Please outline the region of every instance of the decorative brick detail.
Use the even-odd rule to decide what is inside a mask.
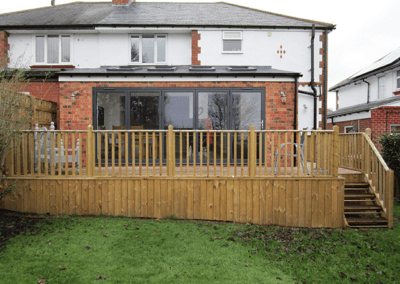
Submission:
[[[339,108],[339,91],[336,91],[336,110],[340,109]]]
[[[10,50],[10,46],[8,42],[9,33],[8,35],[8,33],[4,31],[0,31],[0,65],[5,65],[3,64],[9,63],[10,59],[9,61],[8,51]],[[3,68],[7,66],[5,66],[0,66],[0,68]]]
[[[60,129],[65,130],[86,130],[89,124],[92,124],[92,94],[92,89],[97,87],[102,88],[203,88],[265,88],[266,98],[265,106],[266,110],[265,124],[267,130],[278,129],[288,130],[293,129],[294,119],[294,100],[295,88],[294,83],[286,82],[234,82],[229,82],[114,82],[60,82],[60,94],[59,98],[60,116]],[[282,102],[280,91],[284,91],[287,96],[286,102]],[[75,90],[78,94],[74,100],[71,95]]]
[[[193,30],[192,32],[191,30],[192,44],[192,53],[191,64],[194,65],[201,65],[201,61],[199,59],[198,61],[198,56],[201,52],[201,46],[200,48],[198,42],[201,38],[201,35],[199,34],[197,30]]]
[[[324,83],[325,75],[325,71],[327,71],[327,62],[325,62],[325,55],[327,51],[326,49],[325,51],[325,36],[326,32],[324,32],[320,35],[319,39],[322,44],[322,48],[320,48],[319,53],[322,57],[322,61],[319,62],[319,68],[322,68],[322,73],[319,77],[319,81],[322,86],[322,93],[320,97],[319,96],[319,101],[322,102],[321,107],[319,110],[319,114],[321,115],[321,120],[319,123],[319,127],[323,128],[324,123],[323,123],[326,119],[326,113],[324,112],[325,106],[327,103],[327,97],[326,99],[327,91],[327,87]]]

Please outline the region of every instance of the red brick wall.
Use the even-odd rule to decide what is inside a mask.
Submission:
[[[373,133],[375,139],[379,138],[382,134],[386,133],[390,133],[390,125],[393,124],[400,124],[400,107],[394,107],[384,106],[378,108],[371,111],[371,127],[372,135]]]
[[[59,82],[29,82],[24,89],[25,92],[29,92],[30,94],[31,95],[36,97],[41,98],[55,102],[59,105],[60,90],[59,86]]]
[[[201,47],[199,47],[198,42],[201,38],[201,36],[196,29],[191,32],[192,40],[192,65],[201,65],[201,61],[199,60],[198,59],[198,54],[202,53],[201,52]]]
[[[8,33],[4,31],[0,31],[0,65],[1,65],[5,64],[9,62],[8,53],[10,46],[8,42],[9,33],[8,35]],[[4,66],[0,66],[2,69]]]
[[[276,82],[129,82],[125,83],[121,82],[110,83],[102,82],[60,82],[60,95],[59,99],[60,115],[60,129],[65,130],[69,129],[86,130],[89,124],[92,124],[92,88],[99,87],[103,88],[107,87],[114,88],[124,87],[129,88],[166,88],[170,87],[177,88],[232,88],[236,87],[243,88],[265,88],[266,96],[266,129],[293,129],[294,119],[294,83],[282,82],[284,83]],[[287,96],[286,102],[282,102],[280,93],[283,90]],[[71,95],[75,90],[79,94],[75,99],[71,99]]]
[[[344,131],[346,126],[351,126],[355,124],[358,128],[358,132],[366,132],[364,131],[368,128],[371,128],[371,119],[369,118],[367,119],[353,120],[342,122],[334,122],[336,123],[334,124],[339,126],[339,133],[343,133],[346,131]],[[333,129],[333,127],[332,123],[327,123],[327,129]]]

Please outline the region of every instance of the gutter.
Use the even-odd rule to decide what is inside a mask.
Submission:
[[[314,29],[323,30],[327,29],[331,30],[335,29],[335,26],[331,27],[322,26],[315,28],[315,24],[312,25],[312,27],[308,26],[288,26],[248,25],[208,25],[204,24],[194,25],[186,24],[188,25],[178,24],[101,24],[95,23],[97,24],[79,25],[73,25],[75,24],[67,25],[1,25],[0,30],[29,30],[36,29],[40,30],[53,29],[94,29],[104,27],[114,28],[123,27],[127,28],[134,27],[144,28],[148,27],[153,28],[157,28],[161,27],[172,28],[178,27],[179,28],[186,28],[190,29],[195,28],[241,28],[264,29],[290,29],[305,30]]]

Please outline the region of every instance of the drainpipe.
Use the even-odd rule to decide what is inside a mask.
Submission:
[[[363,82],[368,84],[367,99],[367,105],[369,103],[370,99],[370,83],[366,81],[365,80],[365,79],[362,80]]]
[[[312,27],[311,47],[311,80],[310,85],[311,83],[311,89],[313,90],[314,98],[314,123],[313,128],[316,129],[317,129],[317,120],[318,116],[317,101],[317,91],[314,85],[315,84],[314,77],[314,49],[315,29],[315,24],[313,24]]]
[[[298,79],[299,78],[295,77],[295,90],[294,107],[294,118],[293,129],[296,130],[297,130],[297,113],[298,97]]]

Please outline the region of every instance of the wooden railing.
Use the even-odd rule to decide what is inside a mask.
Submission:
[[[23,131],[21,144],[15,146],[15,151],[6,158],[9,177],[26,176],[43,176],[132,177],[154,176],[163,177],[272,177],[337,177],[339,161],[338,150],[339,144],[337,129],[333,131],[255,130],[254,125],[248,130],[176,130],[171,126],[166,130],[94,130],[90,125],[87,131],[49,130]]]
[[[360,171],[365,174],[365,176],[372,190],[376,197],[377,202],[381,205],[388,220],[388,227],[392,229],[393,223],[393,200],[394,178],[394,172],[389,168],[376,148],[370,137],[371,135],[371,130],[367,129],[365,133],[357,133],[339,134],[339,158],[339,167]]]

